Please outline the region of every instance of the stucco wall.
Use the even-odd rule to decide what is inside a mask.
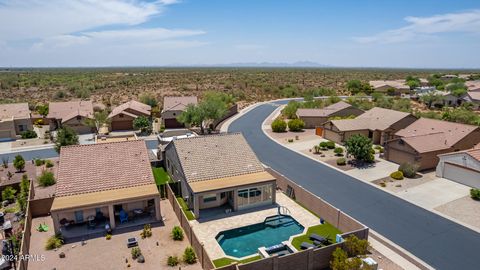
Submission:
[[[10,138],[14,139],[16,136],[14,124],[14,122],[10,120],[3,120],[1,121],[0,122],[0,138]]]
[[[26,127],[26,130],[33,130],[32,122],[31,119],[16,119],[14,120],[15,128],[16,135],[21,135],[22,131],[20,131],[20,126],[23,125]]]
[[[444,177],[443,176],[444,163],[447,162],[457,164],[462,166],[465,167],[480,171],[480,161],[477,160],[473,158],[469,155],[465,153],[458,153],[450,155],[444,156],[439,157],[440,160],[436,168],[436,175],[440,177]]]

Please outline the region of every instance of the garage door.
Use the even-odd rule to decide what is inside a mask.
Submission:
[[[341,142],[341,135],[338,133],[334,132],[330,130],[325,129],[323,132],[324,135],[323,136],[324,138],[335,142],[340,144]]]
[[[8,130],[2,130],[4,131],[0,131],[0,142],[3,141],[7,141],[12,140],[11,136],[11,132]]]
[[[70,127],[74,130],[79,134],[85,134],[92,133],[92,128],[88,126],[82,125],[69,125],[69,127]]]
[[[165,128],[183,128],[184,126],[184,125],[180,123],[175,119],[166,119],[164,120],[165,126]]]
[[[448,163],[444,163],[444,168],[443,177],[450,180],[469,186],[477,188],[480,188],[480,171],[478,171],[460,166],[455,164]]]
[[[398,164],[401,164],[407,162],[413,163],[415,162],[414,155],[409,153],[392,148],[388,148],[388,160]]]
[[[133,128],[133,120],[129,120],[127,121],[113,121],[111,124],[111,126],[113,131],[120,130],[132,130]]]

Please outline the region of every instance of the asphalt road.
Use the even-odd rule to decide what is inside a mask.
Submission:
[[[269,139],[261,129],[261,124],[276,108],[270,104],[265,104],[257,107],[232,123],[229,128],[229,132],[242,132],[261,161],[312,192],[415,255],[437,269],[480,269],[479,257],[480,245],[480,234],[467,228],[369,185],[281,146]]]

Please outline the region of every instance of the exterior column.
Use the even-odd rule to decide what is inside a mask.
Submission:
[[[232,193],[233,193],[233,199],[232,197],[233,207],[233,211],[238,211],[238,189],[234,189]]]
[[[160,201],[160,197],[158,196],[156,196],[154,200],[155,200],[155,208],[156,220],[161,220],[161,214]]]
[[[198,219],[200,217],[199,210],[199,196],[198,194],[194,194],[193,202],[194,206],[194,213],[196,218]]]
[[[55,211],[54,213],[51,213],[51,217],[53,221],[54,228],[55,234],[60,233],[60,224],[58,219],[58,215]]]
[[[273,182],[271,186],[272,186],[272,204],[275,204],[276,202],[276,182],[277,181]]]
[[[114,208],[112,204],[110,204],[108,205],[109,217],[110,225],[111,229],[114,229],[116,226],[115,221]]]

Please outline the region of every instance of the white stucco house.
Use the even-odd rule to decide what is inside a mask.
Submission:
[[[445,154],[438,155],[439,159],[439,162],[436,168],[436,175],[462,184],[476,188],[480,188],[480,149],[470,149],[470,150],[454,152]]]

